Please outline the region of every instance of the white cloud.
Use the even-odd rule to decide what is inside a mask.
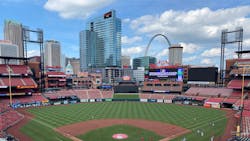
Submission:
[[[211,59],[205,58],[206,59],[202,59],[200,63],[203,65],[213,65],[214,63]]]
[[[169,49],[164,49],[156,55],[157,60],[164,60],[168,59]]]
[[[38,50],[31,50],[27,51],[27,57],[40,56],[40,51]]]
[[[249,51],[250,49],[250,38],[246,39],[243,40],[243,51],[244,49],[244,48],[248,48]]]
[[[124,23],[129,23],[131,21],[130,18],[126,18],[121,21]]]
[[[202,52],[201,57],[208,57],[212,59],[212,58],[217,57],[216,59],[221,56],[221,48],[211,48],[211,49],[203,51],[203,54]],[[229,47],[227,48],[226,46],[224,54],[225,55],[225,59],[227,59],[238,58],[237,54],[234,52],[237,50],[236,47],[232,48],[233,47]],[[245,54],[244,56],[246,56]]]
[[[221,48],[211,48],[213,49],[206,50],[200,55],[203,57],[220,57],[221,55]],[[234,58],[238,58],[237,54],[234,52],[238,49],[236,47],[238,46],[233,47],[235,48],[231,47],[226,47],[225,49],[225,53],[224,51],[225,55],[225,59]],[[244,58],[249,57],[250,57],[250,55],[246,54],[243,55]]]
[[[225,48],[225,59],[227,59],[238,58],[237,54],[234,52],[238,49],[236,47],[234,48]]]
[[[129,56],[137,54],[143,53],[144,49],[142,46],[135,46],[137,47],[123,48],[122,49],[122,55],[129,55]]]
[[[213,49],[205,50],[201,55],[201,56],[206,57],[216,57],[221,55],[221,48],[211,48]]]
[[[190,53],[190,54],[195,52],[199,50],[201,48],[197,45],[192,43],[185,43],[181,42],[180,44],[183,48],[183,52],[186,53]]]
[[[241,7],[230,8],[226,9],[212,10],[206,7],[200,9],[185,11],[180,11],[168,10],[160,14],[154,15],[145,15],[131,21],[131,28],[135,30],[140,34],[147,34],[151,35],[159,33],[167,33],[170,38],[178,40],[182,42],[211,42],[211,40],[215,41],[216,39],[220,39],[221,30],[226,28],[230,29],[234,29],[234,28],[239,26],[243,26],[244,30],[244,36],[246,35],[245,32],[246,30],[248,34],[247,36],[250,36],[250,27],[248,26],[250,23],[250,19],[247,17],[250,13],[250,6],[239,6]]]
[[[143,39],[139,36],[135,36],[130,38],[126,36],[122,36],[121,40],[122,42],[122,44],[131,44],[135,42],[141,41]]]
[[[58,12],[61,17],[66,19],[73,18],[81,18],[81,19],[89,17],[92,14],[97,10],[102,8],[112,3],[115,0],[49,0],[45,3],[44,7],[46,10]]]
[[[189,57],[183,58],[183,62],[190,64],[190,62],[191,62],[197,59],[197,56],[193,56]]]

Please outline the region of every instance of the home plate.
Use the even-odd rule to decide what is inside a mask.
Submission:
[[[128,135],[126,134],[119,133],[117,134],[113,134],[112,138],[115,139],[124,139],[128,138]]]

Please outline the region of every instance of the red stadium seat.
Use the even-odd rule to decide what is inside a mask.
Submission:
[[[4,64],[0,64],[0,74],[8,74],[9,73],[7,68],[8,66]]]

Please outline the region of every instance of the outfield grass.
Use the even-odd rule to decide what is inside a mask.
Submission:
[[[127,93],[129,94],[114,94],[113,97],[115,99],[139,99],[139,95],[137,94],[131,94]]]
[[[82,139],[85,141],[117,141],[117,139],[113,139],[112,136],[113,134],[122,133],[127,134],[129,138],[121,140],[124,141],[140,141],[142,137],[145,140],[157,141],[163,138],[165,138],[158,135],[153,132],[149,131],[139,128],[126,125],[116,125],[114,126],[113,126],[97,129],[93,131],[91,131],[83,135],[78,136],[78,138]]]
[[[78,122],[90,120],[93,115],[95,119],[116,118],[142,119],[153,120],[164,122],[176,125],[192,130],[194,132],[185,135],[186,140],[199,141],[207,141],[212,135],[217,136],[222,134],[224,130],[226,123],[225,112],[220,110],[212,109],[208,109],[200,107],[187,106],[171,104],[144,103],[136,102],[102,102],[100,103],[86,103],[70,105],[53,106],[37,108],[29,109],[28,111],[35,115],[35,118],[21,129],[22,132],[28,135],[35,140],[43,139],[45,136],[47,140],[55,140],[53,136],[59,137],[52,129],[63,125],[70,124]],[[204,136],[202,137],[196,133],[198,129],[204,131]],[[215,126],[210,125],[211,122],[215,122]],[[67,140],[62,137],[60,137],[60,140]],[[184,137],[181,137],[173,140],[179,140]]]

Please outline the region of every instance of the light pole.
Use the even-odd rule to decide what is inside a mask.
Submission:
[[[242,80],[242,86],[241,99],[241,110],[243,107],[243,102],[244,98],[243,100],[244,94],[244,89],[245,83],[244,85],[245,79],[245,66],[247,65],[243,66]],[[249,66],[248,64],[247,66]]]
[[[245,81],[245,67],[250,67],[250,65],[237,65],[241,67],[242,67],[242,84],[241,95],[240,108],[241,112],[240,121],[237,126],[237,130],[236,133],[237,131],[236,135],[239,136],[240,136],[240,130],[241,132],[240,125],[242,120],[242,116],[244,105],[244,89],[245,83],[244,85]]]
[[[12,106],[12,96],[11,85],[12,87],[11,80],[11,75],[12,71],[8,66],[9,79],[9,92],[10,102],[10,106]]]

